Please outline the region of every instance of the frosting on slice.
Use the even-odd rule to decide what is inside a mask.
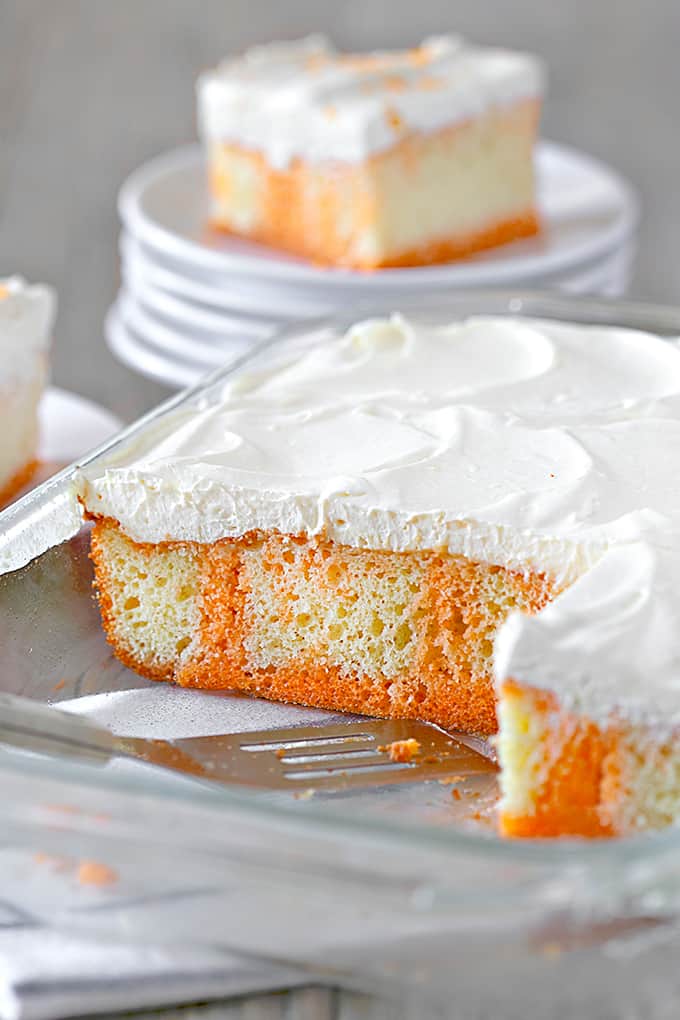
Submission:
[[[543,68],[537,58],[526,54],[472,45],[453,35],[429,39],[413,50],[350,55],[337,53],[323,36],[311,36],[301,40],[256,47],[202,75],[198,82],[199,124],[205,139],[228,142],[263,153],[271,165],[284,169],[296,156],[311,161],[358,162],[397,143],[404,129],[428,133],[476,117],[495,107],[505,108],[521,100],[538,97],[543,89]]]
[[[51,288],[41,285],[30,285],[20,276],[0,279],[0,386],[33,377],[36,369],[36,358],[48,349],[55,310],[55,297]]]

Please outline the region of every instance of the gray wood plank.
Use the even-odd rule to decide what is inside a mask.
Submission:
[[[285,1020],[335,1020],[336,1014],[336,1004],[335,995],[332,989],[311,987],[300,989],[290,993],[286,1003]]]

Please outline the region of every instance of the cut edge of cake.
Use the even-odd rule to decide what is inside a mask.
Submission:
[[[495,698],[492,673],[493,640],[498,627],[514,609],[535,612],[553,596],[554,586],[544,575],[521,573],[439,552],[399,553],[351,548],[317,537],[261,533],[206,544],[179,542],[157,544],[132,542],[115,521],[104,519],[95,522],[91,543],[98,595],[106,633],[119,658],[144,676],[189,686],[243,691],[267,698],[316,707],[381,716],[424,719],[446,728],[486,734],[496,731]]]

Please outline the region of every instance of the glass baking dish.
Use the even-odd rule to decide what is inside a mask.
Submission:
[[[457,801],[448,786],[431,783],[322,796],[271,794],[207,784],[137,765],[98,766],[0,747],[3,834],[0,875],[0,917],[24,917],[108,938],[225,947],[305,968],[316,979],[397,997],[405,1014],[424,1018],[454,1009],[462,1017],[675,1017],[680,987],[676,958],[680,932],[680,832],[675,830],[612,842],[547,841],[502,842],[490,823],[494,779],[470,779]],[[0,690],[89,712],[123,732],[152,736],[186,735],[215,717],[224,731],[305,722],[320,715],[236,696],[183,691],[144,680],[116,662],[103,637],[93,596],[87,534],[73,490],[74,471],[151,443],[166,420],[210,403],[234,377],[300,347],[313,346],[349,323],[323,321],[291,328],[152,412],[77,465],[67,469],[0,514]],[[492,292],[456,296],[434,308],[411,302],[401,310],[429,322],[444,322],[471,314],[518,314],[642,328],[671,338],[680,335],[680,310],[629,303],[568,299],[545,294]],[[388,309],[356,309],[351,320]],[[84,860],[97,863],[94,872],[77,871]],[[91,872],[102,881],[77,881]]]

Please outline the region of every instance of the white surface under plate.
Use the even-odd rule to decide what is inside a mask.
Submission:
[[[40,433],[39,456],[42,461],[53,463],[69,463],[102,443],[120,430],[122,424],[118,418],[101,406],[83,397],[55,387],[49,387],[41,402],[39,411]]]
[[[119,211],[126,228],[137,239],[185,266],[232,276],[244,273],[252,279],[358,294],[369,292],[372,298],[411,288],[498,286],[533,279],[568,270],[611,251],[629,237],[637,220],[637,202],[631,187],[607,166],[574,150],[543,141],[537,149],[538,200],[545,228],[540,236],[501,247],[460,262],[434,266],[361,272],[344,269],[321,269],[305,261],[262,246],[214,232],[207,227],[209,208],[203,152],[196,146],[171,152],[147,163],[132,174],[120,192]]]

